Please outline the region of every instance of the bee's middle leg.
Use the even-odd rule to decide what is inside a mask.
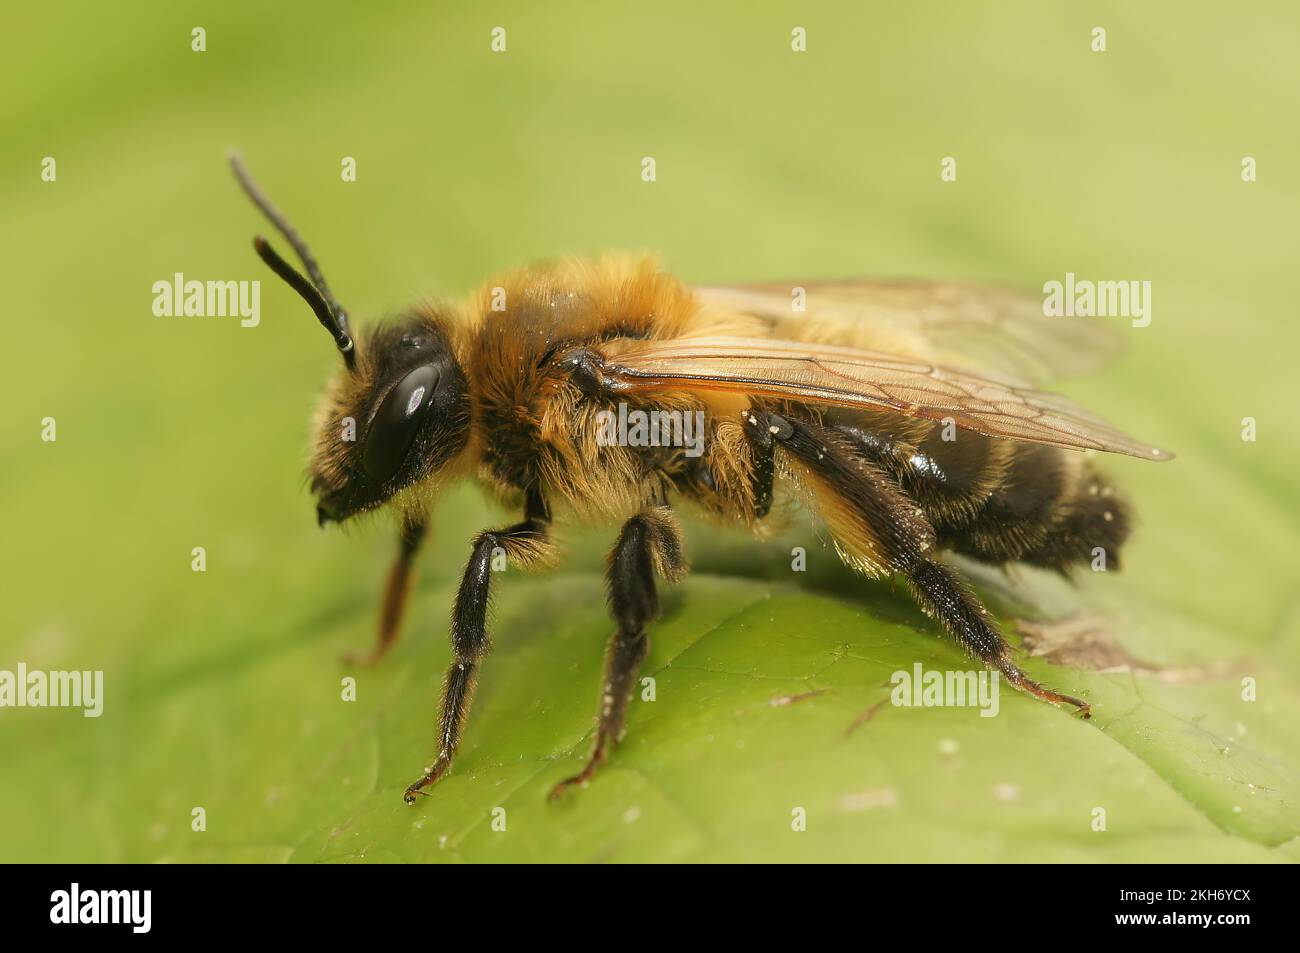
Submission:
[[[658,615],[659,607],[654,577],[656,573],[670,581],[678,580],[686,571],[680,530],[668,506],[651,506],[626,522],[609,557],[607,569],[608,602],[618,628],[609,642],[601,691],[596,739],[589,760],[581,772],[559,783],[549,797],[556,798],[569,788],[588,781],[605,761],[620,739],[637,675],[650,647],[644,626]]]

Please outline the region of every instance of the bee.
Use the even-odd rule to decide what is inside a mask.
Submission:
[[[321,526],[389,507],[399,523],[397,556],[388,574],[371,662],[379,661],[395,643],[432,504],[452,481],[472,479],[521,518],[475,535],[450,616],[452,659],[443,684],[435,761],[403,793],[411,804],[451,768],[489,645],[488,609],[495,557],[523,569],[554,561],[553,517],[622,522],[605,573],[613,627],[599,689],[594,744],[583,770],[554,787],[552,797],[591,778],[618,744],[658,603],[656,579],[675,583],[688,571],[674,504],[680,500],[716,520],[763,535],[791,497],[814,513],[843,562],[869,579],[902,578],[915,602],[965,651],[1025,694],[1090,715],[1088,702],[1043,686],[1023,673],[987,608],[940,553],[953,552],[996,565],[1027,564],[1067,573],[1103,552],[1114,568],[1133,521],[1130,506],[1082,451],[1104,451],[1163,461],[1173,454],[1129,437],[1064,398],[1034,389],[1034,374],[1078,372],[1110,348],[1095,326],[1044,319],[1039,302],[1002,289],[930,282],[794,282],[728,287],[688,287],[643,256],[569,260],[521,269],[490,283],[459,305],[423,305],[357,339],[305,243],[232,155],[232,166],[244,191],[296,252],[305,277],[258,235],[255,251],[310,307],[344,360],[318,408],[309,477]],[[620,406],[642,411],[704,413],[704,452],[605,439],[610,414]]]

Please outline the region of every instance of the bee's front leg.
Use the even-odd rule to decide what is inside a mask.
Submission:
[[[370,665],[378,663],[396,643],[401,630],[401,625],[414,574],[414,561],[427,531],[427,519],[422,515],[415,518],[404,518],[400,529],[398,554],[388,574],[380,615],[376,643],[368,653],[350,653],[344,657],[347,664]]]
[[[597,732],[592,754],[582,772],[558,783],[549,796],[554,799],[571,787],[585,783],[606,760],[621,736],[637,674],[650,648],[644,626],[658,614],[658,601],[654,578],[656,573],[671,582],[681,578],[688,571],[683,552],[681,532],[668,506],[652,506],[644,509],[625,524],[609,558],[607,573],[609,606],[618,626],[607,649],[606,666],[600,696]]]
[[[409,805],[427,787],[437,781],[449,768],[461,735],[482,658],[489,648],[486,620],[494,552],[500,547],[516,565],[526,565],[546,558],[550,554],[549,512],[539,492],[530,490],[524,521],[504,529],[485,531],[475,537],[471,554],[458,590],[452,615],[451,634],[453,658],[444,682],[439,725],[439,754],[424,776],[406,788],[404,799]]]

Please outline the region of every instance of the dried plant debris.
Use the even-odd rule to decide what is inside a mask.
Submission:
[[[1228,676],[1240,668],[1240,662],[1215,662],[1199,666],[1173,667],[1159,665],[1142,660],[1133,655],[1117,641],[1108,622],[1099,616],[1081,614],[1058,620],[1015,620],[1014,625],[1028,654],[1059,666],[1090,670],[1105,674],[1129,673],[1157,678],[1168,683],[1183,683],[1209,680]]]

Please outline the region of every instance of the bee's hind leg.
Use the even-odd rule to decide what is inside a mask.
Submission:
[[[951,568],[927,558],[908,573],[908,582],[915,600],[945,628],[969,653],[1000,673],[1014,687],[1044,701],[1074,706],[1085,719],[1090,717],[1090,704],[1084,700],[1049,689],[1028,677],[1011,659],[1009,648],[986,609],[970,589]]]
[[[609,557],[607,568],[608,602],[617,626],[608,646],[600,697],[596,738],[590,758],[581,772],[558,783],[549,796],[554,799],[573,786],[582,784],[593,776],[620,740],[637,675],[650,647],[644,626],[658,615],[659,608],[654,576],[658,574],[669,581],[677,581],[688,570],[683,554],[681,532],[668,506],[648,506],[626,522]]]
[[[388,573],[381,609],[376,642],[370,651],[363,653],[353,652],[344,656],[345,664],[372,665],[381,661],[396,643],[401,630],[401,625],[414,576],[414,561],[427,531],[427,521],[423,516],[415,519],[404,519],[400,528],[398,554]]]
[[[819,505],[832,533],[850,549],[866,547],[879,573],[899,573],[907,579],[913,598],[967,653],[1001,674],[1012,686],[1045,701],[1075,706],[1086,719],[1091,709],[1086,701],[1048,689],[1028,677],[1016,664],[993,618],[971,590],[952,569],[933,559],[934,532],[918,503],[894,480],[841,435],[810,421],[759,411],[748,415],[749,432],[759,439],[765,434],[818,484],[817,495],[828,494],[836,498],[833,505],[826,499]]]

